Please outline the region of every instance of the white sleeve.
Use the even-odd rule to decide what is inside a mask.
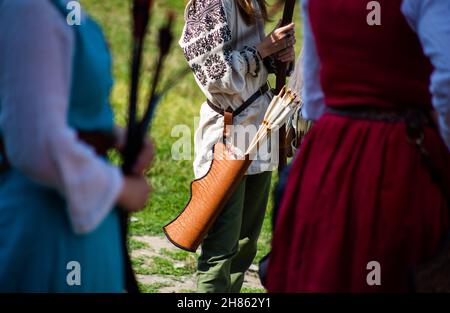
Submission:
[[[450,151],[450,0],[405,0],[402,6],[402,10],[411,27],[417,34],[427,57],[429,58],[434,68],[431,78],[431,84],[430,88],[432,95],[433,106],[438,114],[440,132]]]
[[[314,36],[311,27],[308,12],[308,0],[302,0],[302,9],[304,24],[304,39],[302,68],[304,72],[302,77],[308,78],[304,80],[303,97],[304,105],[302,109],[302,114],[305,119],[313,120],[317,120],[321,117],[325,110],[324,94],[320,82],[320,61],[318,55]]]
[[[0,124],[9,160],[13,167],[22,172],[33,180],[58,190],[66,200],[68,212],[75,233],[86,233],[92,231],[109,213],[114,206],[123,183],[123,179],[120,170],[98,157],[92,149],[78,140],[75,131],[67,125],[68,104],[71,82],[72,54],[74,43],[74,36],[60,15],[48,1],[4,0],[0,10],[0,40],[2,48],[0,52],[0,99],[1,107]]]
[[[235,15],[234,1],[224,0],[211,0],[207,1],[197,1],[195,8],[189,3],[186,12],[186,22],[180,44],[199,85],[210,93],[238,94],[242,92],[246,85],[246,74],[257,77],[263,64],[259,54],[254,46],[247,46],[241,50],[232,50],[232,42],[237,39],[232,37],[232,27],[238,27],[240,17]]]

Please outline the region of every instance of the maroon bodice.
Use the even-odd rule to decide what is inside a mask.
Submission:
[[[432,67],[428,59],[424,54],[420,43],[416,35],[409,26],[401,11],[402,0],[379,0],[381,7],[381,26],[369,26],[366,19],[370,12],[366,7],[368,1],[356,0],[309,0],[309,15],[321,65],[320,76],[326,104],[332,106],[365,105],[387,107],[407,106],[412,107],[431,107],[431,96],[429,90],[429,83]]]

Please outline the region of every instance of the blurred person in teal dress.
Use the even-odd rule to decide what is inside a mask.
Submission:
[[[150,164],[153,154],[153,147],[148,141],[138,160],[133,177],[123,176],[119,168],[110,164],[101,150],[108,135],[123,133],[113,124],[113,113],[109,102],[110,90],[112,85],[111,56],[100,28],[85,12],[81,13],[80,25],[70,26],[67,20],[67,0],[0,0],[0,134],[2,151],[0,161],[0,291],[7,292],[124,292],[123,254],[120,233],[118,205],[129,212],[138,211],[145,206],[150,189],[142,173]],[[119,135],[110,145],[119,148],[123,136]]]

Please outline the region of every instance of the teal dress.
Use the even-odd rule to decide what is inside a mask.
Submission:
[[[72,230],[64,198],[56,191],[32,181],[17,170],[13,168],[0,175],[0,292],[124,292],[123,257],[121,243],[118,211],[113,209],[95,230],[85,235],[77,235]],[[111,131],[113,127],[113,113],[109,103],[110,90],[112,85],[111,58],[105,39],[99,26],[91,18],[86,17],[81,26],[70,27],[75,33],[75,46],[72,75],[71,96],[69,107],[68,122],[73,129],[88,131],[92,130]],[[56,0],[50,0],[61,12],[61,19],[67,15],[64,2]]]

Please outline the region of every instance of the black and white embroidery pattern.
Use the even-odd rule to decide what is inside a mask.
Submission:
[[[191,65],[191,67],[195,75],[199,81],[202,85],[206,85],[207,81],[207,77],[205,72],[203,70],[201,66],[195,63]]]
[[[225,75],[227,70],[227,66],[224,60],[217,54],[213,54],[205,61],[205,65],[207,69],[208,77],[212,80],[218,80],[222,79]]]
[[[184,43],[187,43],[196,38],[202,35],[203,33],[212,31],[217,25],[221,24],[226,23],[226,15],[223,7],[222,6],[221,0],[204,0],[200,1],[196,1],[195,4],[190,6],[187,13],[186,23],[186,27],[185,32],[183,38]]]
[[[198,80],[202,85],[206,86],[209,80],[214,81],[222,79],[226,74],[231,63],[231,55],[232,51],[229,45],[232,39],[231,31],[227,23],[225,10],[222,5],[222,0],[204,0],[195,2],[195,8],[192,4],[188,9],[186,19],[186,24],[182,38],[180,42],[185,56]]]
[[[192,69],[197,79],[203,86],[207,86],[209,82],[214,82],[220,80],[226,76],[228,71],[231,71],[233,54],[232,46],[232,34],[226,18],[226,13],[221,0],[199,0],[195,2],[195,7],[191,4],[187,11],[186,22],[183,35],[180,41],[184,54]],[[261,66],[257,51],[254,47],[245,46],[240,55],[244,60],[246,68],[246,72],[255,77],[259,74]]]
[[[247,72],[249,73],[254,77],[256,77],[258,74],[260,70],[260,61],[258,52],[255,47],[253,47],[245,46],[244,51],[250,53],[251,57],[250,58],[255,61],[255,69],[251,73],[249,67]],[[248,62],[248,57],[246,57],[246,61]]]
[[[226,25],[204,37],[198,38],[195,42],[184,47],[184,54],[188,62],[194,59],[211,51],[221,45],[231,41],[231,32],[228,26]]]
[[[232,62],[232,55],[233,49],[232,51],[231,45],[226,45],[223,51],[225,60],[228,65],[231,66]]]

